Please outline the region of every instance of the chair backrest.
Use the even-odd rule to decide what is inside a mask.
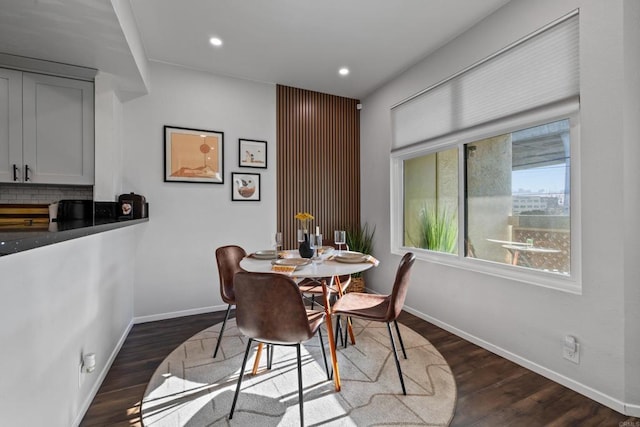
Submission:
[[[239,331],[245,336],[264,342],[276,344],[293,344],[305,341],[313,337],[314,333],[311,329],[301,293],[296,283],[290,278],[281,274],[240,272],[235,277],[234,284],[236,299],[236,321]]]
[[[389,297],[390,301],[386,317],[387,322],[397,319],[403,308],[408,288],[411,269],[415,260],[415,255],[409,251],[402,258],[398,267],[392,292]]]
[[[216,259],[218,268],[220,285],[220,293],[224,302],[228,304],[235,304],[234,281],[235,274],[243,270],[240,266],[240,262],[246,255],[246,251],[241,247],[234,245],[228,245],[216,249]]]

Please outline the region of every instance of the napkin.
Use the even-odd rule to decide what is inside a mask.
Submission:
[[[292,265],[293,266],[283,265],[272,265],[272,266],[271,270],[274,272],[284,274],[290,276],[292,275],[296,268],[296,266]]]
[[[365,262],[371,263],[372,264],[377,267],[379,264],[379,260],[374,257],[370,255],[365,255],[364,258]]]

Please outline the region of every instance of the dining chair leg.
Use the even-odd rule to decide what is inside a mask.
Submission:
[[[320,346],[323,358],[328,380],[332,379],[331,378],[331,375],[329,371],[328,365],[326,357],[326,354],[323,342],[321,330],[322,329],[318,328],[318,335],[320,343]]]
[[[271,370],[272,366],[273,357],[274,347],[276,346],[269,344],[267,346],[267,369]]]
[[[339,315],[336,317],[336,321],[334,345],[335,346],[337,347],[338,339],[339,336],[343,347],[345,347],[345,337],[343,336],[340,316]]]
[[[232,305],[230,304],[229,303],[223,323],[221,328],[216,346],[213,354],[213,358],[216,358],[220,345],[222,338],[226,325],[231,309]]]
[[[394,320],[395,327],[397,334],[401,347],[404,357],[404,359],[407,359],[407,356],[403,342],[400,332],[397,320]]]
[[[389,322],[386,323],[391,343],[393,355],[394,355],[397,370],[401,384],[402,390],[404,395],[406,395],[406,391],[401,368],[398,357],[394,338],[392,332],[391,327]]]
[[[232,405],[229,416],[229,419],[232,419],[240,389],[241,387],[241,383],[243,378],[244,372],[248,358],[249,353],[253,340],[250,338],[248,341],[240,372],[236,389]]]
[[[304,426],[303,391],[302,375],[301,352],[301,348],[300,343],[296,345],[297,354],[297,358],[298,380],[298,389],[299,400],[300,422],[300,426]]]

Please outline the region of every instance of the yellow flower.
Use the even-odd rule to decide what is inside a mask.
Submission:
[[[308,222],[314,219],[313,215],[307,212],[299,212],[295,215],[295,219],[299,220],[303,229],[306,230],[308,229]]]

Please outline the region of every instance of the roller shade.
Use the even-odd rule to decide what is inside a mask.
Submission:
[[[484,60],[393,107],[391,111],[393,128],[393,147],[398,148],[424,141],[495,120],[565,100],[579,97],[579,23],[577,11],[569,16],[518,42]]]

